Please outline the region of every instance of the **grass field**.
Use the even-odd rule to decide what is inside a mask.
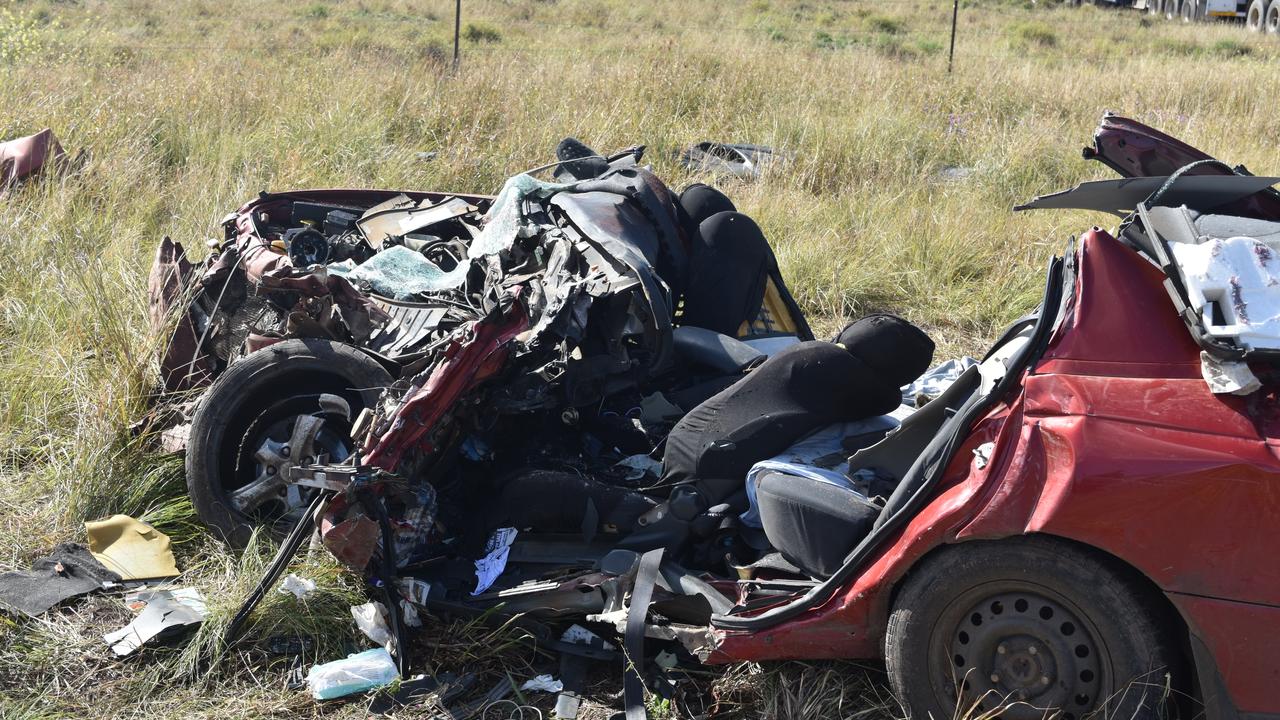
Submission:
[[[1106,108],[1136,117],[1260,173],[1280,171],[1280,117],[1270,100],[1280,94],[1280,43],[1231,26],[1181,26],[1125,11],[994,0],[963,0],[953,74],[946,74],[950,4],[932,0],[781,1],[466,0],[460,71],[451,71],[452,1],[334,0],[288,3],[248,0],[0,0],[0,139],[52,127],[69,150],[89,153],[78,172],[29,184],[0,203],[0,569],[21,567],[59,541],[83,539],[82,521],[123,511],[149,520],[174,537],[184,577],[211,598],[215,616],[189,648],[114,661],[99,637],[127,620],[116,598],[96,597],[36,620],[0,618],[0,717],[364,716],[362,704],[322,706],[281,686],[285,668],[251,647],[203,668],[200,655],[261,568],[269,547],[233,555],[202,532],[185,499],[181,462],[160,456],[127,430],[146,410],[156,377],[146,317],[145,278],[156,240],[168,234],[199,254],[223,216],[262,189],[369,186],[495,192],[507,175],[546,162],[557,139],[572,134],[603,150],[643,142],[656,169],[676,187],[694,179],[672,157],[683,145],[705,139],[771,144],[792,154],[793,162],[755,182],[721,181],[724,190],[763,226],[802,305],[824,331],[872,309],[897,312],[925,326],[940,340],[940,356],[976,352],[1008,321],[1034,306],[1046,261],[1072,234],[1104,219],[1073,213],[1010,214],[1015,202],[1107,173],[1078,154]],[[854,665],[735,667],[719,688],[727,707],[746,717],[892,717],[897,709],[874,676]],[[328,660],[354,637],[346,607],[363,595],[356,580],[317,555],[300,572],[321,581],[325,593],[302,606],[273,593],[251,636],[306,631],[324,639],[315,652]],[[500,678],[500,667],[471,649],[450,646],[448,628],[436,628],[421,657],[431,668],[468,663]],[[536,656],[516,647],[502,656],[514,675]]]

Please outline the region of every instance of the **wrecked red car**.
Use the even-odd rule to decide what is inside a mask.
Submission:
[[[640,148],[606,158],[566,140],[551,183],[517,175],[496,197],[350,190],[264,194],[226,219],[226,237],[198,270],[169,242],[162,246],[152,284],[155,316],[178,322],[163,364],[170,389],[199,391],[184,409],[188,481],[200,517],[233,543],[268,525],[287,535],[259,597],[314,528],[337,557],[374,578],[400,634],[403,606],[443,612],[516,614],[565,657],[620,661],[630,717],[643,716],[643,692],[669,690],[659,677],[674,663],[884,657],[897,699],[914,719],[988,710],[1009,718],[1193,715],[1215,718],[1280,716],[1280,568],[1271,557],[1280,544],[1280,420],[1275,363],[1280,356],[1280,195],[1261,179],[1131,120],[1107,115],[1087,153],[1124,176],[1033,200],[1026,208],[1088,208],[1121,216],[1116,233],[1091,228],[1048,265],[1042,303],[1009,327],[982,360],[933,365],[933,344],[922,331],[889,314],[860,319],[830,342],[814,340],[757,225],[706,185],[674,193],[640,163]]]

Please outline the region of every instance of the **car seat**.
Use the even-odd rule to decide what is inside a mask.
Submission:
[[[670,544],[679,540],[683,525],[740,492],[745,510],[744,479],[755,462],[777,455],[809,432],[836,422],[850,421],[888,413],[900,405],[900,387],[921,375],[931,362],[934,345],[927,335],[904,320],[888,315],[875,315],[856,322],[840,335],[850,344],[810,341],[796,344],[772,356],[729,387],[698,405],[681,419],[666,438],[662,483],[673,487],[667,505],[665,528],[651,528],[637,536],[636,543]]]
[[[706,185],[694,184],[679,195],[677,215],[690,243],[688,272],[672,289],[679,290],[676,305],[676,325],[706,328],[733,338],[748,338],[775,335],[794,335],[803,340],[813,340],[813,335],[785,284],[772,249],[754,220],[739,211],[723,193]]]

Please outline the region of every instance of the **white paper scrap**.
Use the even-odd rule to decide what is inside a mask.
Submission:
[[[555,679],[551,674],[543,674],[527,680],[520,688],[521,691],[534,691],[552,693],[559,693],[564,689],[562,681]]]
[[[277,591],[282,594],[291,594],[300,600],[305,598],[309,595],[317,590],[317,586],[315,582],[292,573],[285,577]]]
[[[486,545],[484,557],[475,561],[477,580],[476,590],[472,592],[472,596],[477,596],[488,590],[505,569],[511,544],[513,543],[518,531],[514,528],[499,528],[493,532]]]

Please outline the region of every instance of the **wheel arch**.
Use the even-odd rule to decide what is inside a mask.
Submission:
[[[1190,684],[1181,692],[1191,695],[1185,699],[1199,707],[1203,703],[1207,720],[1225,719],[1232,716],[1214,712],[1212,699],[1218,696],[1221,682],[1216,664],[1201,642],[1198,647],[1187,620],[1153,580],[1131,563],[1098,547],[1063,536],[1046,533],[1029,533],[998,538],[975,538],[939,544],[920,556],[896,578],[888,595],[889,602],[884,605],[886,616],[877,620],[877,627],[885,627],[889,614],[896,605],[899,593],[908,580],[926,563],[975,543],[1007,545],[1030,542],[1056,545],[1096,561],[1132,585],[1144,602],[1144,608],[1162,629],[1169,633],[1183,667],[1177,669]],[[1184,713],[1189,713],[1190,707],[1181,707]]]

